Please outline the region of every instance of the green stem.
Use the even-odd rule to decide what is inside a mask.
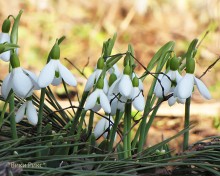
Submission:
[[[38,115],[38,120],[37,133],[40,138],[42,131],[42,125],[43,113],[44,101],[46,92],[46,88],[42,88],[41,90],[40,103],[39,101],[40,105]],[[41,151],[39,151],[38,153],[37,151],[37,156],[41,156]]]
[[[11,97],[10,95],[9,106],[10,118],[10,122],[12,135],[12,139],[16,139],[18,138],[17,133],[15,118],[15,114],[14,101],[14,93],[12,93]]]
[[[89,93],[88,91],[84,92],[83,93],[82,98],[80,102],[79,107],[76,112],[75,117],[72,122],[73,123],[69,123],[64,127],[67,128],[72,124],[70,131],[70,135],[73,135],[75,133],[77,125],[78,125],[78,122],[83,109],[83,107],[87,98],[87,97]]]
[[[186,99],[185,108],[185,115],[184,128],[185,128],[189,127],[190,119],[190,105],[191,99],[190,97]],[[189,130],[184,133],[183,146],[183,151],[187,150],[188,149],[189,135]]]
[[[109,151],[112,151],[115,138],[115,137],[117,130],[118,125],[121,118],[120,111],[121,110],[117,110],[116,113],[114,124],[113,123],[112,129],[110,135],[110,136]]]
[[[123,141],[124,151],[124,158],[128,158],[131,157],[131,130],[130,132],[131,124],[131,103],[126,103],[125,107],[124,120],[124,129],[123,133],[124,131],[123,137],[124,137]]]

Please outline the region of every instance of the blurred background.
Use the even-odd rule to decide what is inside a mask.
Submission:
[[[111,37],[116,31],[118,36],[113,53],[125,52],[129,43],[133,45],[136,57],[145,65],[146,65],[158,49],[167,42],[172,40],[176,42],[175,50],[178,56],[185,52],[191,40],[195,38],[202,39],[204,35],[208,32],[200,47],[196,58],[197,62],[197,68],[196,72],[199,77],[206,69],[211,64],[220,56],[220,0],[198,0],[194,1],[188,0],[92,0],[11,0],[4,1],[0,0],[0,19],[1,23],[10,14],[17,15],[20,9],[24,9],[19,29],[19,43],[20,47],[19,54],[22,61],[22,66],[33,71],[38,74],[45,64],[47,56],[56,39],[64,35],[66,36],[66,40],[61,44],[61,59],[80,79],[80,75],[64,58],[71,60],[77,67],[82,68],[89,61],[86,71],[87,76],[92,71],[101,53],[102,45],[104,41]],[[216,64],[214,68],[203,77],[203,80],[209,88],[215,100],[209,101],[205,101],[199,96],[194,96],[193,101],[196,106],[192,110],[197,109],[194,115],[199,123],[203,117],[213,117],[206,122],[207,118],[203,119],[201,125],[202,132],[206,130],[205,135],[201,135],[201,130],[194,133],[203,136],[215,134],[220,125],[219,119],[220,105],[217,100],[220,100],[220,64]],[[155,122],[155,128],[164,134],[167,128],[168,131],[175,130],[180,126],[180,118],[168,122],[159,120]],[[174,108],[166,106],[160,111],[158,116],[169,117],[181,116],[185,106],[181,105]],[[7,67],[1,66],[0,80],[4,78],[7,72]],[[207,123],[216,130],[214,131],[206,129]],[[203,109],[200,103],[207,103]],[[138,72],[142,71],[140,66]],[[1,65],[8,65],[1,62]]]

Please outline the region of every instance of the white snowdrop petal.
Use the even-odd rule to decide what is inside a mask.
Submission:
[[[26,101],[18,110],[16,113],[15,120],[16,123],[19,123],[23,118],[25,114],[26,104],[27,106]]]
[[[98,121],[94,129],[94,134],[96,138],[100,137],[106,129],[107,128],[106,125],[106,121],[109,122],[104,118],[102,118],[102,119]]]
[[[108,96],[113,96],[113,97],[119,93],[119,92],[118,88],[120,79],[118,79],[109,87],[108,92]]]
[[[55,63],[56,64],[53,60],[54,59],[51,59],[42,70],[40,73],[39,77],[38,78],[38,85],[42,88],[46,87],[50,84],[51,84],[54,78],[55,74],[56,67]]]
[[[119,91],[121,95],[126,97],[130,97],[132,92],[133,87],[132,84],[130,77],[127,75],[123,75],[119,83]]]
[[[178,84],[177,90],[176,94],[177,92],[177,97],[181,99],[186,99],[192,95],[193,88],[194,84],[194,75],[192,74],[186,73],[186,74],[181,80]]]
[[[182,77],[178,71],[177,70],[175,71],[176,77],[176,82],[178,83],[182,78]]]
[[[0,59],[1,59],[6,62],[8,62],[10,59],[10,51],[6,51],[0,54]]]
[[[173,96],[169,98],[168,101],[169,106],[173,106],[176,102],[177,98]]]
[[[164,74],[161,80],[161,84],[160,85],[159,80],[157,86],[155,90],[155,95],[160,98],[162,98],[164,94],[165,96],[169,93],[171,86],[171,82],[168,77],[172,76],[171,75],[171,72],[167,72],[169,73],[165,75]],[[163,86],[163,90],[162,88]]]
[[[85,86],[84,91],[90,91],[92,88],[94,84],[96,76],[96,74],[97,73],[93,72],[88,79]]]
[[[19,68],[15,68],[11,71],[13,72],[12,87],[16,95],[22,98],[28,97],[32,91],[34,86],[33,85],[30,78],[23,72],[22,68],[18,67]]]
[[[71,86],[76,86],[77,84],[77,82],[75,78],[71,72],[63,65],[59,62],[58,65],[60,75],[66,83],[70,85]]]
[[[185,104],[186,100],[187,99],[183,99],[177,98],[177,103]]]
[[[107,93],[109,88],[107,79],[106,78],[105,76],[104,81],[104,85],[103,89],[104,93],[108,94]]]
[[[111,115],[115,115],[118,107],[118,99],[117,98],[113,99],[113,100],[110,105],[111,107]]]
[[[143,111],[145,106],[145,101],[143,96],[138,87],[135,87],[133,93],[133,98],[132,96],[133,102],[134,103],[132,103],[135,109],[139,111]]]
[[[194,76],[195,83],[201,95],[205,98],[209,100],[211,99],[211,95],[208,89],[204,83],[199,79],[195,77]]]
[[[32,83],[34,86],[34,90],[39,90],[40,88],[37,81],[38,79],[36,75],[32,72],[28,70],[24,69],[23,68],[23,72],[31,79]]]
[[[3,81],[1,89],[1,93],[4,99],[7,99],[9,93],[12,87],[12,75],[10,72]]]
[[[85,106],[85,110],[91,109],[95,106],[97,99],[99,96],[99,91],[97,88],[95,91],[90,94],[86,102]]]
[[[95,112],[97,112],[101,109],[101,105],[97,103],[96,103],[94,107],[91,109]]]
[[[38,121],[38,117],[36,109],[33,104],[32,101],[28,101],[27,104],[26,114],[28,119],[29,123],[33,125],[37,125]]]
[[[100,102],[101,106],[106,113],[110,113],[111,111],[111,109],[109,101],[107,97],[103,91],[101,89],[100,94]]]
[[[54,78],[51,84],[54,86],[56,86],[60,84],[61,84],[62,80],[62,78],[60,77],[56,78],[58,77],[54,77]]]

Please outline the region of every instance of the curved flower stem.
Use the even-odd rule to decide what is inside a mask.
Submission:
[[[190,107],[191,97],[190,97],[186,99],[185,108],[185,113],[184,128],[185,128],[189,127],[190,119]],[[183,151],[187,150],[188,148],[189,135],[189,131],[187,131],[184,133],[183,146]]]
[[[16,139],[18,138],[17,133],[15,118],[15,114],[14,101],[14,93],[12,93],[11,97],[10,95],[9,104],[10,119],[11,130],[12,134],[12,139]]]
[[[124,154],[124,158],[128,158],[131,157],[131,130],[130,132],[131,124],[131,103],[126,103],[125,107],[124,120],[124,132],[123,130],[124,136],[123,134],[124,138],[123,140]]]
[[[44,101],[46,92],[46,88],[42,88],[41,90],[40,103],[39,101],[40,107],[39,105],[38,120],[37,133],[40,138],[42,131],[42,125],[43,113]],[[41,156],[41,151],[40,151],[36,154],[39,156]]]

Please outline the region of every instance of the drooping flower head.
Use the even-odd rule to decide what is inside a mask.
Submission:
[[[11,89],[15,92],[15,94],[21,98],[25,98],[30,96],[32,93],[34,88],[35,89],[39,89],[37,82],[37,78],[36,75],[31,72],[20,67],[20,63],[17,54],[13,53],[10,58],[10,61],[12,68],[11,72],[9,73],[3,81],[2,86],[1,92],[4,99],[6,99]]]
[[[85,87],[84,91],[90,91],[93,87],[95,84],[99,79],[103,70],[105,64],[104,61],[103,57],[102,57],[98,59],[97,65],[95,71],[92,73],[88,79],[86,84]],[[106,94],[108,90],[108,83],[105,75],[104,80],[104,87],[103,89]]]
[[[109,114],[111,111],[111,109],[108,98],[107,98],[106,94],[105,94],[103,89],[104,85],[104,77],[103,79],[102,77],[98,80],[96,89],[90,94],[86,102],[85,106],[85,110],[93,109],[96,106],[94,105],[100,104],[102,108],[105,112]]]
[[[32,96],[29,97],[25,99],[28,100],[20,107],[16,113],[16,115],[15,119],[16,123],[19,123],[24,117],[26,114],[29,123],[33,125],[37,125],[38,121],[38,117],[36,109],[33,104],[32,101]]]
[[[211,99],[211,95],[210,95],[209,91],[203,82],[199,79],[194,76],[195,68],[195,59],[190,57],[186,59],[186,72],[185,76],[181,79],[177,85],[177,86],[174,92],[174,96],[176,96],[180,99],[185,99],[189,98],[192,94],[194,86],[195,85],[196,85],[200,93],[203,97],[207,99]]]
[[[50,58],[49,62],[46,65],[41,72],[38,79],[38,83],[41,88],[47,87],[47,86],[51,84],[54,85],[58,85],[62,82],[62,78],[68,85],[74,86],[78,85],[77,84],[75,77],[72,74],[64,65],[62,65],[59,59],[60,57],[60,48],[57,42],[56,42],[51,51]]]

